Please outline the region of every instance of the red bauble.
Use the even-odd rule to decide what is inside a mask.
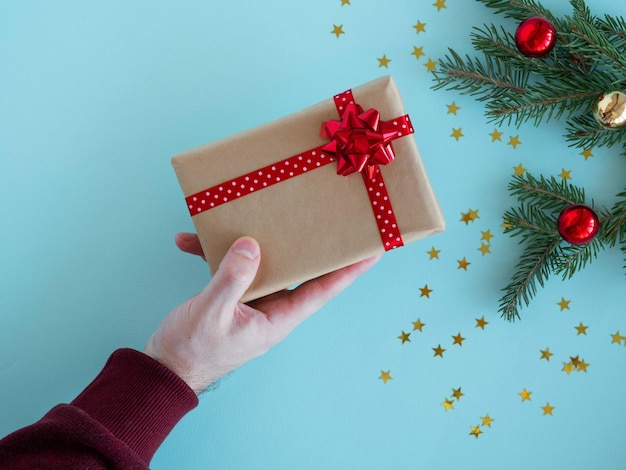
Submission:
[[[600,227],[599,219],[596,213],[590,207],[580,204],[566,207],[559,216],[557,224],[559,233],[564,240],[570,243],[579,245],[591,242],[597,234]]]
[[[515,36],[515,40],[518,50],[527,57],[541,58],[546,57],[552,50],[556,42],[556,29],[553,24],[544,18],[540,17],[533,17],[523,21],[516,30]]]

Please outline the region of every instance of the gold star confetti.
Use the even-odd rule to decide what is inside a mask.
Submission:
[[[467,268],[471,263],[467,261],[465,257],[461,260],[457,260],[458,266],[457,270],[458,269],[462,269],[466,271],[467,271]]]
[[[422,322],[420,318],[418,318],[418,320],[414,322],[412,322],[413,326],[413,331],[420,330],[418,331],[422,332],[422,328],[427,325],[426,324]]]
[[[571,301],[569,300],[567,300],[562,297],[561,301],[556,304],[560,306],[560,311],[562,311],[566,309],[568,310],[570,309],[569,305]]]
[[[470,222],[472,222],[477,219],[480,218],[478,214],[478,210],[474,210],[470,209],[467,213],[462,213],[461,212],[462,216],[460,220],[461,222],[465,222],[467,226]]]
[[[449,136],[455,138],[457,142],[458,142],[461,137],[464,137],[464,135],[462,132],[462,128],[457,128],[459,129],[453,128],[452,130],[452,134]]]
[[[430,251],[426,252],[429,256],[429,260],[435,259],[439,259],[439,254],[441,250],[436,250],[434,246],[433,246]]]
[[[481,231],[482,237],[481,235],[481,240],[483,240],[487,242],[488,243],[490,243],[491,239],[495,236],[492,234],[491,233],[489,228],[487,231]]]
[[[505,220],[503,220],[503,223],[501,225],[504,229],[508,229],[513,227],[513,225],[509,222]]]
[[[477,440],[479,436],[479,435],[483,433],[484,432],[480,429],[480,425],[479,425],[475,427],[474,426],[470,426],[471,430],[470,435],[472,435],[476,437]]]
[[[491,253],[490,248],[490,244],[481,243],[481,248],[480,246],[477,250],[481,252],[482,254],[482,256],[484,256]]]
[[[548,361],[550,360],[550,357],[554,354],[552,353],[551,353],[548,347],[544,350],[540,350],[541,354],[541,355],[540,359],[544,359]]]
[[[619,329],[614,335],[610,335],[612,338],[611,344],[616,343],[620,345],[621,345],[621,343],[624,338],[625,337],[622,337],[619,331]]]
[[[462,337],[460,333],[460,331],[456,336],[452,336],[453,340],[453,345],[455,344],[459,344],[459,346],[462,346],[462,342],[467,338]]]
[[[420,297],[425,297],[430,298],[430,293],[434,291],[431,288],[430,290],[427,284],[422,288],[419,288],[420,292],[421,290]]]
[[[465,395],[461,390],[461,387],[460,387],[457,389],[452,388],[452,397],[456,399],[458,401],[460,401],[460,398]]]
[[[494,129],[494,131],[487,135],[490,135],[492,139],[492,143],[498,141],[502,141],[502,138],[503,132],[498,131],[498,129]]]
[[[425,28],[427,24],[422,22],[418,20],[416,24],[412,26],[416,30],[416,34],[418,34],[421,32],[425,32]]]
[[[557,175],[559,176],[564,180],[568,180],[572,179],[571,176],[571,170],[565,170],[563,167],[561,174]]]
[[[454,409],[453,401],[447,398],[445,398],[444,402],[441,403],[441,404],[445,409],[445,411],[449,411],[450,409]]]
[[[519,135],[515,135],[517,136],[509,136],[509,141],[507,145],[511,145],[515,150],[518,145],[521,145],[521,141],[519,139]]]
[[[413,52],[410,54],[413,55],[418,59],[424,55],[423,48],[424,47],[421,47],[413,46]]]
[[[391,63],[391,59],[386,58],[386,57],[385,53],[381,58],[377,58],[377,59],[379,62],[379,68],[382,67],[388,68],[388,65],[390,61]]]
[[[587,160],[592,157],[594,156],[592,152],[592,148],[586,148],[579,154],[581,155]]]
[[[455,102],[453,102],[449,105],[446,105],[448,109],[447,115],[448,114],[452,114],[456,116],[459,109],[462,109],[458,106],[457,106]]]
[[[350,0],[341,0],[341,6],[347,5],[351,5],[350,2]]]
[[[341,34],[345,34],[345,32],[343,30],[343,25],[333,25],[333,29],[331,32],[331,34],[335,34],[338,39]]]
[[[483,426],[491,427],[491,425],[495,420],[489,416],[489,414],[488,413],[485,417],[481,417],[482,425]]]
[[[438,356],[442,358],[443,358],[443,353],[447,350],[442,348],[441,349],[440,343],[436,348],[432,348],[434,352],[434,357]]]
[[[573,364],[571,362],[567,363],[564,362],[563,369],[561,370],[567,373],[567,375],[570,375],[574,368]]]
[[[577,331],[577,336],[583,334],[581,335],[585,335],[587,334],[586,331],[588,327],[583,325],[581,321],[579,325],[579,326],[574,327]]]
[[[424,64],[423,64],[427,69],[428,72],[431,72],[435,70],[437,65],[437,61],[435,61],[429,58],[427,62]]]
[[[410,333],[405,333],[407,332],[402,331],[401,335],[396,338],[400,339],[402,344],[403,344],[406,342],[411,342],[410,337]]]
[[[527,389],[525,388],[524,387],[523,391],[518,394],[519,395],[521,396],[521,400],[522,402],[527,400],[530,401],[531,399],[531,395],[533,392],[525,390]]]
[[[543,410],[543,415],[553,415],[553,413],[552,413],[555,408],[553,405],[552,407],[548,401],[545,406],[541,407]]]
[[[386,384],[388,380],[393,380],[390,374],[390,370],[386,371],[382,371],[381,369],[381,375],[377,378],[384,381],[383,382]]]
[[[445,1],[447,0],[436,0],[433,4],[437,9],[437,11],[441,11],[439,10],[443,9],[447,8],[445,4]]]
[[[526,168],[525,169],[521,163],[517,166],[512,168],[514,168],[515,175],[519,175],[520,176],[524,174],[527,171]]]
[[[583,359],[581,359],[578,364],[577,369],[580,373],[581,371],[586,373],[587,371],[587,367],[591,364],[586,363]]]
[[[574,368],[578,368],[578,366],[580,363],[580,361],[579,356],[574,357],[570,356],[570,362],[573,366]]]
[[[484,318],[484,316],[483,316],[479,319],[474,319],[476,320],[476,324],[475,326],[476,328],[480,328],[483,330],[488,323]]]

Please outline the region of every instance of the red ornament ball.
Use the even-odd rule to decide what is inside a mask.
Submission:
[[[559,233],[564,240],[572,244],[580,245],[591,242],[597,234],[600,227],[599,219],[596,213],[590,207],[580,204],[567,206],[559,216],[557,224]]]
[[[546,57],[551,51],[555,45],[557,36],[556,29],[553,24],[546,19],[541,17],[533,17],[525,20],[518,26],[515,35],[515,40],[518,50],[527,57],[540,58]]]

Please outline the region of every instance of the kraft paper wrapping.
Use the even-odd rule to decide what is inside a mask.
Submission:
[[[347,176],[336,175],[336,164],[332,163],[232,201],[192,217],[208,263],[213,275],[231,244],[240,236],[247,235],[259,240],[261,248],[261,265],[255,281],[241,300],[246,302],[301,283],[384,251],[381,239],[362,177],[357,173]],[[319,135],[322,122],[339,117],[331,95],[327,100],[291,115],[227,138],[178,154],[171,159],[185,197],[326,143]],[[396,156],[392,163],[380,167],[398,223],[405,244],[444,231],[445,224],[441,211],[428,179],[413,134],[392,141]],[[385,76],[352,89],[356,102],[365,109],[376,108],[384,121],[405,115],[399,92],[392,78]],[[418,128],[414,135],[420,136]]]

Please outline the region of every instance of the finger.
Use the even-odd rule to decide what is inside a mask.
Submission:
[[[290,308],[276,311],[274,315],[270,315],[273,321],[279,321],[279,316],[285,317],[284,321],[294,322],[293,327],[303,321],[321,308],[329,301],[347,288],[354,280],[367,271],[382,257],[378,255],[306,282],[299,286],[290,293]]]
[[[175,243],[180,250],[187,253],[200,256],[204,259],[204,255],[203,251],[198,235],[194,233],[181,232],[175,235]]]
[[[232,306],[231,311],[247,290],[255,278],[260,262],[260,248],[257,241],[250,237],[241,237],[233,243],[222,260],[214,276],[201,295],[218,307]]]

